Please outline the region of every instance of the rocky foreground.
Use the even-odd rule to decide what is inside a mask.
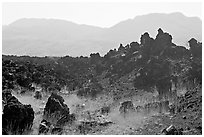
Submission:
[[[70,104],[66,105],[62,96],[55,94],[51,94],[45,103],[43,109],[38,109],[34,108],[35,119],[30,119],[31,121],[27,118],[31,111],[26,113],[28,115],[19,114],[15,114],[12,119],[6,119],[11,122],[4,123],[3,130],[3,134],[45,134],[49,135],[54,134],[63,135],[67,134],[80,135],[118,135],[158,135],[165,134],[164,130],[170,128],[169,134],[198,135],[202,135],[202,94],[201,87],[197,86],[197,87],[186,92],[183,96],[179,97],[177,105],[175,108],[166,108],[167,110],[160,112],[158,111],[153,113],[153,109],[155,110],[155,108],[149,108],[151,111],[145,109],[141,110],[137,110],[137,107],[133,106],[135,111],[131,110],[132,105],[129,106],[125,115],[120,110],[121,106],[114,109],[110,107],[102,107],[97,109],[95,108],[92,110],[87,107],[88,103],[78,103],[73,106],[69,108]],[[23,118],[25,124],[27,123],[30,125],[22,127],[19,127],[20,130],[15,129],[15,125],[19,124],[20,116],[22,120]],[[5,105],[4,110],[4,114],[8,116],[7,112],[7,106],[11,105]],[[14,96],[12,97],[17,100],[12,103],[18,105],[16,104],[22,105]],[[26,111],[23,107],[18,107],[19,111]],[[7,123],[11,123],[15,121],[15,123],[8,128]],[[22,98],[18,96],[22,102],[26,102]],[[3,120],[6,120],[5,116],[3,116]],[[45,102],[38,99],[34,99],[40,101]],[[34,104],[30,105],[34,107]],[[19,120],[17,122],[15,118]],[[149,114],[146,113],[149,111]],[[9,113],[12,115],[12,112]],[[71,111],[75,113],[71,113]]]
[[[178,109],[181,111],[175,114],[168,114],[158,115],[152,116],[152,118],[146,121],[146,123],[141,127],[133,132],[132,134],[151,135],[158,135],[163,133],[161,131],[166,127],[170,127],[168,126],[173,125],[178,129],[182,129],[183,136],[184,135],[201,135],[202,133],[202,95],[201,97],[202,92],[201,88],[197,88],[199,89],[192,90],[187,92],[184,97],[183,96],[180,100]]]

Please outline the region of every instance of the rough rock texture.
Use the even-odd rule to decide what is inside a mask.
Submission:
[[[48,132],[51,125],[51,123],[43,119],[40,124],[39,127],[38,135],[43,134],[49,133]]]
[[[97,121],[81,121],[80,125],[78,125],[78,129],[80,134],[84,134],[85,135],[91,133],[93,133],[97,131],[100,131],[102,128],[107,126],[107,127],[112,124],[114,123],[110,121],[109,121],[101,123]]]
[[[178,100],[178,104],[172,104],[177,107],[174,108],[174,113],[167,114],[163,114],[152,116],[152,118],[146,121],[144,126],[132,132],[134,133],[131,134],[153,135],[163,134],[162,131],[172,125],[176,128],[176,131],[176,132],[170,134],[179,134],[177,131],[182,132],[182,134],[185,135],[201,135],[202,133],[202,92],[201,87],[198,87],[191,90],[188,90],[183,97],[179,97]],[[169,133],[164,133],[167,134]]]
[[[28,131],[32,128],[34,117],[34,112],[31,106],[32,105],[24,105],[20,102],[18,100],[16,97],[12,96],[11,92],[8,90],[4,91],[3,90],[2,98],[3,96],[3,101],[4,105],[2,119],[2,129],[3,133],[1,134],[22,134],[27,131]]]
[[[106,114],[110,113],[110,107],[106,106],[105,106],[100,109],[101,113],[102,114]]]
[[[50,97],[49,97],[45,107],[44,110],[44,119],[45,119],[55,125],[59,127],[63,127],[65,125],[63,124],[68,124],[73,122],[75,120],[75,116],[74,114],[70,114],[68,106],[64,103],[64,99],[61,96],[56,94],[57,93],[52,93]]]
[[[190,41],[189,39],[190,51],[193,57],[197,57],[198,58],[202,57],[202,44],[198,42],[197,41],[196,39],[192,38]]]
[[[59,112],[61,116],[62,115],[68,115],[69,113],[69,109],[67,105],[65,103],[64,105],[64,100],[61,96],[56,94],[57,93],[52,93],[50,97],[49,97],[45,107],[44,110],[44,115],[52,115],[54,113]]]
[[[56,127],[51,130],[51,134],[57,135],[61,135],[63,133],[63,129],[62,128],[58,128]]]
[[[134,108],[133,102],[132,104],[132,101],[126,101],[122,103],[121,104],[121,105],[119,109],[120,113],[123,114],[124,114],[124,117],[126,113],[136,110]]]

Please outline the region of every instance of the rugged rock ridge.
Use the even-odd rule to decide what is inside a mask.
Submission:
[[[165,32],[160,28],[155,39],[151,38],[147,32],[141,36],[140,43],[136,42],[133,42],[124,46],[121,43],[118,49],[111,50],[102,58],[99,53],[92,53],[89,58],[81,56],[82,57],[73,58],[68,56],[62,57],[47,57],[43,58],[33,57],[29,57],[3,56],[3,88],[16,88],[12,85],[18,85],[27,89],[30,90],[32,83],[40,84],[44,91],[50,91],[56,89],[60,90],[64,87],[69,90],[74,90],[81,89],[78,94],[83,96],[87,93],[91,96],[95,96],[95,91],[100,90],[107,90],[102,87],[98,89],[93,87],[100,87],[102,81],[107,79],[109,85],[113,85],[120,81],[120,79],[128,75],[131,75],[133,80],[129,82],[134,84],[134,88],[148,90],[151,88],[156,86],[162,98],[164,97],[163,93],[169,91],[172,85],[180,81],[191,79],[192,82],[195,78],[199,82],[201,82],[201,67],[202,43],[197,42],[193,37],[189,42],[190,48],[189,50],[184,47],[175,45],[172,41],[172,37],[169,33]],[[89,88],[90,92],[86,91],[85,87]],[[101,93],[100,91],[96,93]]]

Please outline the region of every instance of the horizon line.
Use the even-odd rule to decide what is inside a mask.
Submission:
[[[130,20],[134,20],[137,17],[143,16],[147,16],[153,14],[165,14],[169,15],[174,14],[179,14],[186,17],[191,18],[198,18],[201,22],[202,20],[203,19],[198,16],[188,16],[182,12],[178,11],[174,11],[176,12],[163,13],[165,12],[156,12],[144,14],[134,16],[133,18],[128,18],[124,20],[122,20],[118,22],[113,25],[111,25],[108,27],[99,26],[95,25],[80,23],[79,23],[65,19],[55,18],[45,18],[47,17],[43,18],[39,17],[40,18],[36,17],[30,17],[20,18],[10,23],[6,24],[3,24],[2,22],[2,27],[4,26],[8,26],[20,20],[25,19],[35,19],[48,20],[52,20],[63,21],[68,22],[79,25],[91,26],[93,27],[104,28],[104,29],[113,27],[119,23]]]

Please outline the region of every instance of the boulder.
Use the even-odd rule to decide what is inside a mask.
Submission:
[[[76,118],[75,119],[75,114],[70,114],[68,106],[64,103],[64,99],[59,95],[55,93],[52,93],[50,97],[49,97],[45,107],[44,110],[44,119],[45,119],[55,125],[59,125],[57,126],[62,127],[66,124],[72,124],[73,120],[74,122]]]
[[[6,90],[7,91],[3,91],[2,98],[3,96],[4,108],[3,106],[2,124],[3,134],[22,134],[26,131],[32,130],[31,129],[33,124],[34,116],[34,112],[32,107],[30,106],[32,105],[24,105],[20,102],[18,100],[15,96],[12,95],[10,91]]]
[[[64,99],[59,95],[55,94],[57,93],[52,93],[50,97],[49,97],[45,107],[44,110],[44,116],[48,117],[55,113],[58,113],[63,116],[65,115],[69,115],[69,110],[68,106],[64,103]]]
[[[122,103],[121,104],[121,105],[119,109],[120,113],[125,115],[126,114],[129,112],[131,112],[135,110],[134,107],[133,103],[131,102],[133,101],[126,101]]]

